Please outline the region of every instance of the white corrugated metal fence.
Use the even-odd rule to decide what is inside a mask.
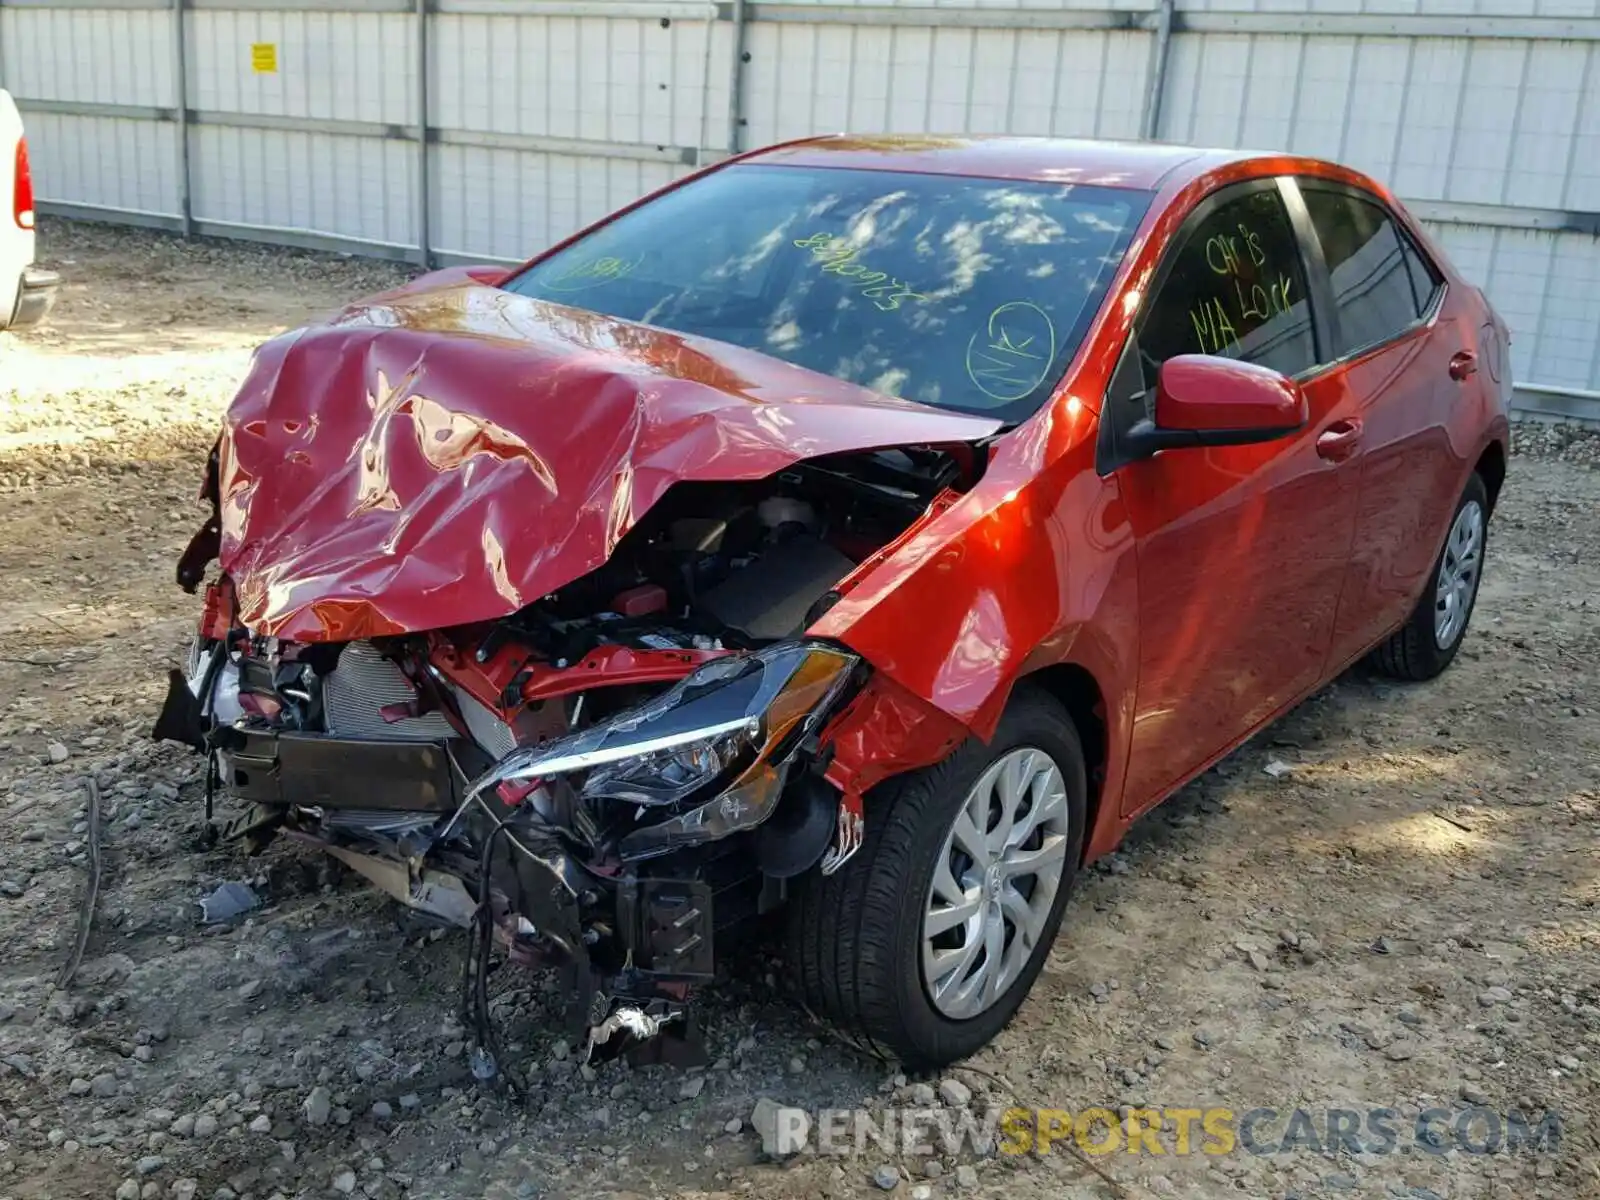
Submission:
[[[26,113],[42,210],[431,261],[524,257],[638,195],[734,150],[816,132],[998,132],[1131,137],[1301,152],[1346,161],[1389,182],[1435,230],[1462,270],[1483,283],[1513,329],[1522,403],[1551,412],[1600,410],[1600,0],[1089,0],[1083,3],[699,3],[680,0],[0,0],[0,80]]]

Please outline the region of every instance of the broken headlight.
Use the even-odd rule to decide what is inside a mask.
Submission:
[[[762,823],[775,807],[797,745],[816,728],[844,694],[859,658],[842,649],[816,642],[792,642],[772,646],[748,655],[715,659],[652,700],[568,737],[510,752],[472,786],[472,797],[504,784],[564,783],[584,805],[632,805],[638,819],[656,818],[621,837],[618,850],[625,859],[648,858],[684,846],[715,840]],[[507,789],[511,794],[528,795],[526,787]],[[697,798],[704,800],[697,807],[682,808]]]

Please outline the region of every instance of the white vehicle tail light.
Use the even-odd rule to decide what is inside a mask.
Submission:
[[[15,149],[13,211],[15,223],[22,229],[31,230],[35,227],[34,197],[26,138],[19,138]]]

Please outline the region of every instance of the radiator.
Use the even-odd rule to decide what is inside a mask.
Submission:
[[[442,714],[435,712],[391,722],[384,719],[381,710],[386,706],[409,703],[416,698],[416,690],[397,665],[380,654],[369,642],[350,643],[340,656],[337,668],[323,683],[324,722],[328,733],[346,737],[401,740],[434,740],[455,737],[454,730]]]
[[[340,656],[338,667],[323,683],[324,719],[327,731],[338,736],[400,740],[432,740],[452,738],[457,734],[443,714],[436,712],[391,722],[384,719],[381,710],[386,706],[409,703],[416,692],[399,667],[366,641],[349,644]],[[454,689],[454,698],[473,739],[497,760],[516,746],[513,731],[497,715],[460,689]]]

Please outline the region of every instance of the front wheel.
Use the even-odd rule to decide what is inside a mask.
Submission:
[[[1086,777],[1081,746],[1070,716],[1048,694],[1024,686],[1019,688],[988,745],[971,738],[942,763],[889,781],[868,797],[864,846],[836,876],[807,878],[789,911],[790,958],[798,987],[808,1004],[878,1052],[894,1056],[913,1069],[934,1068],[969,1056],[995,1037],[1015,1013],[1041,970],[1060,923],[1081,855],[1086,812]]]
[[[1371,662],[1380,672],[1403,680],[1420,681],[1436,678],[1452,662],[1465,635],[1478,592],[1486,550],[1489,503],[1483,478],[1474,472],[1457,506],[1449,531],[1423,594],[1405,625],[1372,652]]]

